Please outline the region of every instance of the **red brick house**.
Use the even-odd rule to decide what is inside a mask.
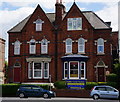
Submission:
[[[88,81],[106,81],[106,74],[109,74],[111,71],[112,62],[111,49],[111,37],[112,29],[109,24],[105,22],[100,18],[92,11],[86,11],[82,12],[76,4],[75,2],[67,13],[65,10],[65,6],[62,3],[57,1],[55,5],[56,8],[55,13],[45,13],[39,5],[37,7],[34,12],[10,30],[8,31],[9,35],[9,82],[20,82],[25,83],[29,82],[31,83],[36,82],[49,83],[49,77],[51,74],[51,81],[54,82],[59,80],[74,79],[84,79]]]

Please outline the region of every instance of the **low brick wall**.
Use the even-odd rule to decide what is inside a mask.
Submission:
[[[85,98],[89,98],[90,96],[90,90],[78,90],[64,89],[53,89],[54,92],[56,92],[56,96],[59,97],[76,97]]]

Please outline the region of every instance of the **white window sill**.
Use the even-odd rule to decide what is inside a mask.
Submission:
[[[65,55],[70,55],[74,53],[72,53],[65,53]]]
[[[80,54],[85,54],[87,53],[81,52],[77,53]]]
[[[105,55],[105,53],[97,53],[97,55]]]

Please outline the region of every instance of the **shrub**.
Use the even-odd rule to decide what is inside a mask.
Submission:
[[[66,89],[66,82],[64,81],[58,81],[54,83],[54,86],[58,89]]]
[[[106,76],[108,82],[117,82],[117,75],[113,73]]]
[[[94,86],[98,85],[98,83],[94,82],[87,82],[86,85],[85,89],[87,90],[91,90]]]
[[[113,86],[111,87],[117,88],[117,83],[115,82],[107,82],[108,87],[109,86]]]

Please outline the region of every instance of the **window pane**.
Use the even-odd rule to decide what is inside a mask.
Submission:
[[[41,63],[34,63],[34,77],[42,77],[42,68]]]
[[[42,31],[42,24],[38,23],[36,23],[36,31]]]
[[[14,44],[14,53],[15,55],[19,55],[20,53],[20,42],[18,41],[17,40]]]
[[[78,62],[70,62],[70,77],[78,77]]]
[[[36,46],[37,45],[30,45],[30,54],[35,54]],[[33,44],[33,43],[32,42],[32,44]],[[35,43],[34,42],[34,44],[35,44]]]
[[[80,74],[81,78],[85,78],[85,62],[82,62],[80,63],[81,67],[81,76]]]
[[[79,52],[84,52],[84,46],[79,46]]]
[[[68,64],[67,66],[68,63],[64,63],[64,78],[67,78],[68,75],[67,74],[68,66],[67,68]]]
[[[49,77],[49,72],[48,74],[49,71],[49,67],[48,69],[49,65],[48,67],[49,64],[48,63],[44,63],[44,77],[47,78]]]
[[[68,30],[81,30],[82,28],[82,19],[80,18],[68,18],[68,26],[67,24],[68,28],[67,26]]]
[[[67,46],[66,54],[67,53],[72,53],[72,46]]]
[[[34,77],[41,77],[41,71],[34,71]]]
[[[109,87],[107,87],[107,91],[114,91],[114,89]]]
[[[104,46],[98,46],[98,52],[103,53],[104,52],[103,47]]]
[[[43,54],[48,53],[48,41],[45,39],[43,39],[41,43],[41,53]]]
[[[77,20],[77,29],[80,30],[82,29],[82,20],[83,19],[79,18]]]

